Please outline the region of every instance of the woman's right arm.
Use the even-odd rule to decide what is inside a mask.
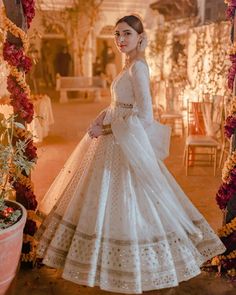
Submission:
[[[92,125],[103,125],[103,121],[106,115],[106,113],[107,109],[106,109],[101,112],[99,114],[92,123]]]

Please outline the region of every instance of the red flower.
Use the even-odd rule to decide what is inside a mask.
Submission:
[[[37,227],[36,222],[30,219],[27,219],[24,230],[24,234],[27,234],[33,236],[37,229]]]
[[[27,20],[28,28],[30,27],[30,24],[35,15],[35,1],[33,0],[21,0],[25,16]]]
[[[227,249],[227,251],[223,254],[226,255],[231,252],[231,251],[236,250],[236,231],[233,232],[229,235],[226,237],[222,237],[221,239]]]
[[[236,56],[235,54],[231,54],[229,57],[231,62],[232,62],[232,64],[229,70],[228,75],[228,85],[229,89],[233,90],[231,89],[233,89],[234,80],[236,73]]]
[[[16,197],[17,201],[21,203],[27,210],[35,210],[37,206],[36,196],[34,195],[33,191],[28,188],[21,183],[17,181],[16,180],[13,184],[14,188],[16,191]]]
[[[230,177],[230,182],[235,183],[236,183],[236,167],[234,167],[230,172],[230,176],[229,179]]]
[[[30,69],[32,65],[32,63],[31,59],[27,56],[24,55],[23,48],[21,47],[19,47],[14,44],[12,44],[7,41],[4,43],[3,50],[3,56],[6,61],[12,66],[16,66],[18,69],[22,69],[23,71],[27,73]]]
[[[236,192],[236,188],[233,184],[229,184],[223,183],[220,187],[217,193],[216,197],[216,201],[220,209],[225,209],[229,200],[231,199]]]
[[[33,141],[34,140],[30,140],[27,145],[25,152],[26,155],[28,159],[29,160],[31,161],[37,158],[37,152],[36,154],[37,148],[34,146]]]
[[[221,263],[222,267],[227,270],[232,269],[236,267],[236,259],[224,259],[226,260],[222,260]]]
[[[3,50],[3,56],[4,58],[10,65],[18,67],[21,62],[21,60],[23,56],[23,51],[22,47],[17,47],[16,45],[12,44],[7,41],[4,43]]]
[[[23,91],[18,85],[15,80],[11,75],[8,79],[7,83],[8,83],[7,89],[11,92],[10,99],[11,97],[11,105],[13,106],[14,112],[15,113],[17,113],[20,117],[26,121],[26,123],[30,123],[33,119],[34,112],[33,105],[29,100],[27,94],[23,92]]]
[[[22,249],[22,253],[27,254],[32,250],[32,246],[30,242],[23,242]]]
[[[32,65],[32,63],[31,59],[27,56],[23,56],[21,60],[20,68],[21,66],[26,73],[29,72],[30,69]]]
[[[15,78],[11,75],[10,74],[7,78],[7,90],[11,93],[13,93],[15,88],[17,87],[17,84]]]
[[[226,16],[229,20],[232,19],[233,19],[235,12],[236,7],[234,6],[230,6],[232,5],[228,6],[227,10],[226,11]]]

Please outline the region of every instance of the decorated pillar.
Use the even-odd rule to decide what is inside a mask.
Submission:
[[[10,94],[10,104],[12,105],[14,113],[14,136],[13,141],[15,145],[25,143],[24,155],[33,166],[36,162],[37,157],[32,135],[26,128],[26,124],[32,121],[34,113],[33,105],[30,100],[30,90],[25,80],[25,75],[30,69],[32,64],[31,60],[27,55],[27,51],[29,47],[29,41],[26,32],[30,25],[35,13],[35,4],[34,0],[4,0],[4,8],[2,12],[3,28],[7,33],[7,37],[3,45],[3,54],[4,60],[9,64],[9,74],[7,78],[7,88]],[[24,237],[22,253],[22,261],[28,262],[32,262],[34,258],[34,245],[33,236],[36,230],[36,223],[33,219],[34,211],[37,206],[36,196],[34,195],[33,186],[30,177],[30,170],[26,167],[22,167],[21,172],[17,170],[13,163],[11,163],[9,180],[16,193],[16,200],[22,204],[28,211],[28,217],[24,231]]]
[[[228,73],[228,86],[232,93],[232,98],[230,104],[228,117],[226,118],[225,127],[225,135],[231,142],[231,147],[230,152],[226,161],[222,173],[222,183],[216,195],[216,200],[218,205],[223,212],[225,218],[223,227],[218,232],[219,236],[226,247],[225,253],[216,257],[212,260],[212,264],[218,266],[220,270],[227,273],[232,278],[236,279],[236,149],[235,151],[236,143],[236,86],[235,88],[236,82],[236,0],[224,0],[228,5],[226,13],[228,18],[231,22],[231,40],[232,44],[229,53],[229,57],[231,62],[231,66]]]

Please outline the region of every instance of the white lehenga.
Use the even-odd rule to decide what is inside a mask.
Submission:
[[[161,160],[168,154],[168,131],[153,120],[149,81],[148,66],[139,59],[129,69],[120,73],[112,84],[112,102],[106,113],[104,124],[111,123],[113,134],[102,136],[92,140],[86,134],[79,144],[54,182],[38,209],[48,214],[37,234],[39,241],[38,254],[46,265],[63,269],[62,278],[81,284],[92,286],[96,285],[105,290],[124,293],[140,293],[144,291],[172,287],[199,274],[202,263],[225,250],[224,246],[203,217],[186,196]]]

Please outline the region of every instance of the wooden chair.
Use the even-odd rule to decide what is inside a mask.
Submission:
[[[214,170],[214,176],[216,175],[217,159],[217,155],[218,143],[216,139],[206,133],[204,111],[210,107],[211,102],[191,102],[187,101],[187,131],[185,147],[184,154],[184,159],[186,175],[188,177],[189,167],[199,163],[200,165],[208,166],[213,164]]]
[[[178,135],[183,136],[184,134],[184,123],[182,111],[183,107],[182,106],[182,99],[180,99],[180,90],[177,88],[171,87],[167,87],[166,90],[166,105],[164,109],[160,116],[160,121],[164,124],[170,125],[172,129],[172,135]]]

